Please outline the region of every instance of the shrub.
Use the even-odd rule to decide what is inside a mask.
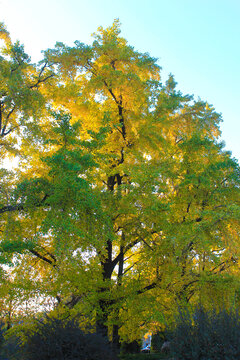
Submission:
[[[68,319],[48,318],[42,321],[38,321],[35,332],[30,332],[27,340],[21,347],[22,358],[25,360],[100,360],[102,359],[107,360],[112,360],[116,359],[113,354],[108,340],[99,334],[85,333],[79,328],[78,323],[76,319]]]
[[[3,345],[1,351],[1,355],[0,360],[20,360],[22,359],[20,351],[19,343],[19,339],[17,337],[13,336],[12,336],[7,339],[4,339]]]
[[[0,321],[0,348],[1,348],[4,338],[3,333],[4,335],[4,323]]]
[[[162,346],[164,342],[165,340],[166,342],[166,336],[165,332],[161,331],[160,331],[155,334],[152,335],[151,346],[151,352],[156,353],[162,352],[161,351]]]
[[[4,359],[3,358],[2,348],[4,344],[4,324],[0,319],[0,360]]]
[[[172,339],[171,344],[172,355],[179,360],[233,360],[240,359],[240,316],[237,310],[228,311],[225,309],[218,311],[214,310],[208,311],[199,306],[191,315],[188,311],[180,311],[176,320],[176,325],[171,335]]]
[[[122,355],[127,354],[135,354],[140,353],[141,348],[140,344],[136,339],[135,341],[129,342],[123,342],[121,345],[121,353]]]

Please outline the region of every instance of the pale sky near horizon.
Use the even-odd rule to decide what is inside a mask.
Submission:
[[[88,43],[92,42],[91,34],[97,30],[98,26],[109,27],[115,18],[119,18],[122,25],[122,34],[135,49],[142,52],[147,52],[152,56],[158,58],[158,63],[162,67],[163,81],[171,72],[178,83],[178,89],[184,93],[188,93],[207,101],[215,107],[217,112],[222,113],[223,121],[221,126],[222,138],[226,143],[226,149],[232,151],[233,156],[240,161],[240,120],[239,116],[240,92],[240,0],[111,0],[0,0],[0,21],[4,22],[13,40],[17,39],[25,45],[25,49],[34,62],[41,59],[41,51],[54,46],[57,40],[70,45],[76,40]]]

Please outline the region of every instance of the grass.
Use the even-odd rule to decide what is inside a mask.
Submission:
[[[169,359],[169,357],[171,356],[160,353],[155,353],[157,354],[130,354],[124,355],[119,358],[122,360],[154,360]]]

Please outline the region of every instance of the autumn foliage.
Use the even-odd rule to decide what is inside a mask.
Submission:
[[[161,81],[161,69],[156,60],[147,53],[139,53],[121,37],[119,21],[115,21],[108,29],[99,28],[90,46],[77,41],[73,47],[60,43],[44,52],[44,58],[38,65],[32,64],[20,43],[13,44],[5,27],[1,25],[1,34],[5,42],[0,59],[0,145],[1,159],[16,158],[19,166],[13,170],[0,169],[0,259],[2,264],[14,265],[7,269],[2,267],[1,303],[4,309],[14,317],[25,312],[20,305],[24,301],[31,304],[28,309],[43,307],[51,300],[53,305],[82,315],[81,327],[93,326],[98,333],[108,335],[113,344],[118,345],[120,340],[132,341],[140,338],[146,330],[156,331],[163,328],[166,319],[171,319],[179,303],[192,304],[197,302],[230,305],[239,301],[238,291],[239,285],[238,261],[239,253],[239,192],[240,176],[238,163],[224,148],[219,139],[221,117],[209,103],[180,92],[171,74],[164,85]]]

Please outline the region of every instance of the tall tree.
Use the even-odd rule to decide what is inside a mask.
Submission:
[[[192,301],[198,297],[199,290],[218,279],[224,280],[222,274],[227,273],[236,266],[238,257],[239,199],[239,167],[218,141],[220,116],[206,103],[177,91],[174,79],[171,74],[165,85],[160,84],[160,69],[155,59],[134,50],[120,35],[119,21],[115,21],[109,29],[99,28],[92,46],[76,42],[74,48],[58,43],[54,49],[46,50],[44,63],[51,64],[51,71],[55,71],[55,86],[45,88],[45,93],[52,110],[42,123],[37,139],[39,146],[36,150],[35,142],[22,147],[28,162],[23,161],[17,187],[11,198],[11,206],[2,206],[0,213],[5,214],[14,210],[14,227],[7,226],[9,239],[13,242],[20,241],[27,252],[22,261],[22,272],[29,261],[38,260],[36,267],[42,276],[37,279],[34,267],[29,275],[33,282],[40,280],[43,293],[56,297],[60,303],[80,309],[92,321],[96,323],[97,330],[110,335],[116,345],[119,341],[119,332],[123,338],[125,332],[137,335],[142,323],[149,324],[159,320],[159,312],[170,312],[173,301]],[[130,313],[134,318],[128,319]]]

